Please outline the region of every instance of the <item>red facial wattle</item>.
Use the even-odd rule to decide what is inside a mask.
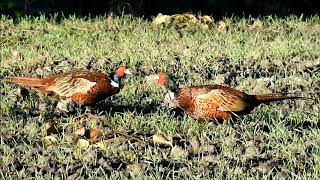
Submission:
[[[123,66],[119,68],[116,72],[118,76],[119,77],[123,77],[125,73],[126,69],[127,68]]]
[[[166,85],[167,81],[167,75],[165,73],[161,72],[157,75],[159,76],[159,80],[158,80],[160,85],[162,86]]]

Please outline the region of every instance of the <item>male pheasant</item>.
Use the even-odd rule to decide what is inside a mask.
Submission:
[[[177,106],[183,110],[189,115],[198,121],[202,121],[206,120],[215,119],[219,121],[228,120],[235,116],[244,115],[250,113],[254,108],[263,103],[288,99],[293,99],[304,98],[302,97],[291,97],[287,96],[282,93],[276,93],[256,95],[250,95],[232,88],[224,86],[218,85],[211,85],[191,86],[178,89],[174,82],[164,73],[160,72],[157,78],[159,84],[167,87],[169,92],[165,96],[165,103],[169,104],[169,106]]]
[[[120,87],[121,79],[127,74],[131,74],[130,70],[125,67],[126,66],[122,66],[115,71],[110,74],[110,75],[102,73],[89,70],[76,70],[53,76],[41,79],[40,78],[22,77],[12,77],[8,79],[9,82],[17,84],[24,86],[34,87],[47,94],[52,95],[56,95],[60,98],[82,105],[90,105],[101,100],[113,95],[120,91]]]

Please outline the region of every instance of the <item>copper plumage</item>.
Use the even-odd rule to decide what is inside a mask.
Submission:
[[[99,101],[115,94],[119,92],[121,78],[123,78],[125,74],[130,74],[130,71],[123,66],[116,71],[110,74],[110,75],[102,73],[89,70],[76,70],[53,76],[41,79],[40,78],[22,77],[12,77],[8,79],[9,82],[17,84],[24,86],[32,87],[36,88],[45,93],[51,95],[55,95],[63,99],[68,99],[78,104],[85,105],[89,105]]]
[[[251,112],[254,108],[263,103],[268,103],[274,101],[278,101],[288,99],[297,99],[303,97],[289,97],[282,93],[276,93],[256,95],[250,95],[235,89],[229,87],[218,85],[203,85],[199,86],[192,86],[184,87],[179,89],[175,89],[174,92],[169,91],[168,95],[166,95],[166,102],[173,101],[175,105],[179,107],[185,111],[189,115],[195,119],[199,121],[214,119],[221,121],[222,120],[228,120],[235,116],[245,115]],[[169,79],[167,75],[163,73],[159,73],[159,85],[168,85]]]

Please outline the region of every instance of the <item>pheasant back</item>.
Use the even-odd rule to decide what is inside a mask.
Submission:
[[[178,105],[181,108],[185,111],[192,117],[200,121],[211,119],[224,120],[228,120],[235,116],[243,115],[249,113],[256,107],[260,104],[263,103],[288,99],[296,99],[301,97],[289,97],[281,93],[266,94],[258,95],[250,95],[232,88],[218,85],[204,85],[202,86],[192,86],[179,89],[175,94],[175,98]]]

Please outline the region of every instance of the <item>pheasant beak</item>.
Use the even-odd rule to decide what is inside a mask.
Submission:
[[[127,68],[124,72],[125,74],[130,75],[132,74],[130,70],[128,69]]]

